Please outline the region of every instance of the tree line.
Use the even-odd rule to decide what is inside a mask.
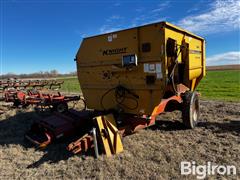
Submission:
[[[34,73],[24,74],[26,73],[22,74],[19,74],[9,73],[1,75],[1,79],[6,79],[15,78],[19,79],[30,78],[53,78],[67,76],[75,76],[77,75],[77,71],[64,74],[60,73],[56,70],[51,70],[49,71],[42,71]]]

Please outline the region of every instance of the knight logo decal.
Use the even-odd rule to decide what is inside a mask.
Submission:
[[[102,54],[103,56],[106,55],[111,55],[122,54],[127,52],[127,47],[125,47],[121,48],[109,49],[103,50]]]

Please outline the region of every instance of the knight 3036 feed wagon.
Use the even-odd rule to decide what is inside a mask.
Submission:
[[[39,144],[49,144],[53,140],[66,135],[68,131],[78,128],[81,135],[79,139],[68,146],[68,150],[75,153],[84,152],[90,149],[94,149],[97,156],[100,152],[108,155],[115,154],[123,150],[121,138],[140,129],[153,125],[157,116],[165,111],[169,111],[178,110],[182,111],[182,120],[186,128],[193,128],[197,125],[199,114],[199,96],[195,90],[200,81],[205,75],[205,43],[204,39],[169,23],[165,22],[161,22],[115,32],[84,38],[78,51],[76,57],[78,77],[82,92],[85,99],[88,111],[77,112],[73,110],[68,112],[65,117],[62,115],[53,115],[52,119],[66,122],[61,128],[61,123],[57,123],[55,128],[49,128],[46,124],[51,122],[51,118],[39,126],[45,126],[40,133],[46,134],[45,139],[38,138]],[[26,136],[34,142],[37,141],[32,134],[34,130]],[[56,134],[56,129],[63,129],[60,134]],[[67,128],[71,124],[72,128]]]

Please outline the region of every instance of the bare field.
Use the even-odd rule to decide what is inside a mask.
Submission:
[[[207,71],[223,70],[240,70],[240,64],[234,64],[232,65],[226,65],[212,66],[208,66],[206,67]]]
[[[180,116],[178,112],[170,113],[166,113],[160,116],[161,121],[157,121],[157,125],[127,137],[123,138],[124,148],[124,152],[118,155],[108,158],[102,156],[97,160],[90,156],[86,156],[72,155],[66,151],[66,146],[69,142],[63,141],[51,145],[43,151],[37,150],[26,143],[23,137],[33,121],[48,115],[35,113],[31,108],[24,110],[18,110],[12,109],[7,111],[7,113],[0,115],[0,179],[16,179],[20,178],[47,179],[63,178],[80,179],[88,178],[101,179],[170,179],[191,179],[195,177],[189,176],[185,177],[180,175],[180,161],[195,161],[199,164],[205,164],[208,160],[217,164],[234,165],[238,168],[238,176],[226,177],[235,179],[240,178],[239,174],[240,170],[239,164],[240,160],[240,103],[232,103],[217,101],[201,101],[201,115],[199,127],[193,130],[185,130],[179,122]]]

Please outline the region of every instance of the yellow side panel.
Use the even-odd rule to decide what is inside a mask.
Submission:
[[[84,39],[77,54],[77,64],[78,76],[84,98],[85,97],[88,108],[99,110],[110,109],[110,108],[117,109],[121,108],[126,113],[136,114],[140,115],[145,114],[151,115],[154,108],[163,98],[168,79],[168,65],[166,54],[166,49],[165,45],[168,38],[176,39],[179,48],[183,41],[189,45],[188,59],[184,68],[184,83],[191,89],[192,80],[196,78],[194,88],[205,74],[205,47],[203,39],[186,32],[167,23],[162,22],[116,32],[105,34]],[[123,86],[140,97],[137,102],[131,99],[125,99],[123,107],[116,102],[114,91],[109,92],[103,100],[101,106],[101,100],[105,93],[119,85]],[[137,55],[138,62],[137,66],[129,69],[122,67],[122,57],[125,55]],[[150,51],[143,51],[143,44],[150,44]],[[179,64],[187,60],[180,54],[178,58]],[[155,83],[146,83],[150,75]],[[156,70],[158,66],[158,71]]]
[[[164,90],[166,83],[164,63],[164,29],[160,27],[160,24],[155,24],[138,28],[106,34],[99,36],[88,38],[84,40],[77,55],[77,63],[79,80],[84,97],[85,97],[88,108],[100,110],[112,108],[117,108],[118,105],[115,99],[114,90],[110,92],[104,97],[102,102],[103,106],[101,104],[102,97],[108,90],[121,85],[130,90],[135,94],[139,96],[138,102],[132,99],[128,98],[125,99],[122,108],[126,113],[139,114],[150,114],[155,106],[159,104],[164,94]],[[138,65],[130,70],[122,67],[122,59],[123,55],[128,55],[131,54],[136,54],[138,58]],[[144,66],[146,64],[160,67],[160,73],[154,72],[155,73],[144,72]],[[146,76],[152,76],[156,79],[154,84],[150,85],[146,84]],[[149,52],[142,52],[142,45],[145,43],[150,43],[151,49]],[[108,54],[104,54],[102,53],[107,50]],[[126,50],[122,51],[122,48],[126,48]]]
[[[186,63],[185,61],[185,66],[186,66],[184,70],[185,70],[188,78],[187,78],[189,82],[194,79],[197,78],[202,78],[205,74],[205,49],[204,40],[196,38],[193,36],[189,36],[191,35],[181,32],[175,31],[171,29],[166,28],[165,31],[165,42],[167,42],[168,38],[171,38],[175,40],[179,46],[179,48],[182,43],[183,42],[188,43],[189,47],[188,52],[188,58],[189,58]],[[181,54],[181,52],[178,57],[178,61],[179,63],[183,62]],[[166,69],[167,67],[168,66],[166,62]],[[165,60],[167,63],[167,58]]]
[[[198,68],[200,68],[200,70],[203,66],[203,61],[202,57],[203,53],[202,45],[202,41],[200,40],[189,37],[186,39],[188,39],[189,47],[189,68],[190,70]]]

